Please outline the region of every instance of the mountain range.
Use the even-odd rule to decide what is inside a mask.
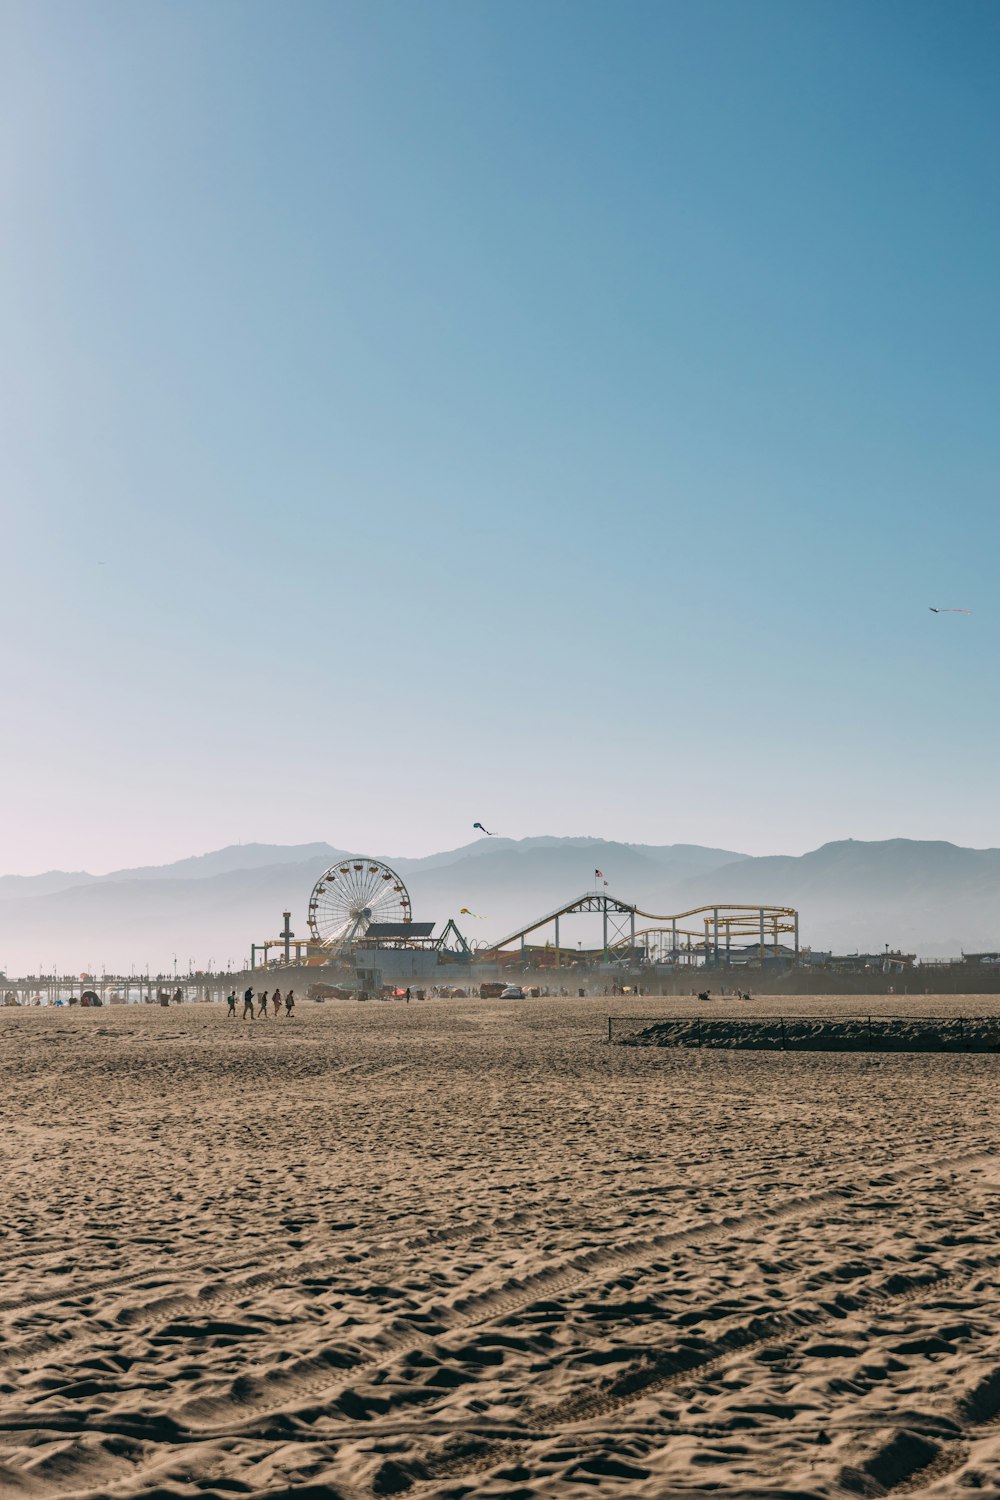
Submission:
[[[454,916],[471,940],[490,941],[596,886],[660,915],[715,902],[757,902],[798,907],[802,943],[839,952],[897,947],[928,957],[1000,947],[1000,849],[965,849],[949,843],[905,840],[832,842],[801,856],[752,856],[694,845],[635,845],[590,838],[537,837],[518,840],[491,838],[418,859],[382,855],[408,886],[414,917],[442,924]],[[178,969],[241,966],[253,943],[278,934],[284,909],[292,910],[292,928],[305,938],[308,895],[320,873],[352,852],[323,843],[297,845],[240,844],[166,865],[119,870],[98,877],[82,871],[0,876],[0,965],[8,975],[58,971],[171,972],[175,956]],[[582,917],[563,923],[562,942],[592,942],[595,929]],[[457,918],[463,905],[479,915]]]

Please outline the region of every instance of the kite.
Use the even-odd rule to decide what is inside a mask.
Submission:
[[[473,912],[468,908],[462,907],[464,908],[460,908],[460,914],[467,915],[476,919],[483,920],[484,918],[479,914]]]
[[[971,615],[973,611],[966,609],[928,606],[932,613],[959,613],[967,615]]]
[[[487,836],[497,836],[486,829],[482,823],[477,821],[472,825],[474,829],[478,829]]]

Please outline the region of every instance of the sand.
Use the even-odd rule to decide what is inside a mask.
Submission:
[[[0,1012],[0,1059],[4,1105],[0,1287],[0,1494],[26,1497],[339,1496],[687,1496],[1000,1495],[1000,1168],[996,1055],[793,1054],[607,1046],[605,1016],[629,1002],[572,1001],[301,1004],[296,1021],[234,1022],[210,1007]],[[794,1014],[858,1009],[856,998],[783,1001]],[[926,1011],[989,1012],[996,999],[926,999]],[[635,1012],[677,1011],[684,1002],[643,1000]]]

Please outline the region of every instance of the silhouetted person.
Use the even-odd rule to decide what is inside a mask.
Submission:
[[[267,1018],[267,1007],[268,993],[265,989],[261,994],[259,998],[258,1018]]]
[[[227,998],[227,1002],[228,1008],[227,1017],[236,1018],[236,1011],[237,997],[234,989]]]
[[[285,1011],[286,1017],[291,1019],[294,1007],[294,994],[293,990],[288,990],[284,998]]]
[[[280,1009],[281,1001],[281,996],[279,988],[274,990],[272,998],[272,1003],[274,1016],[277,1017]]]
[[[244,996],[244,1001],[243,1020],[248,1018],[253,1019],[254,1015],[253,1005],[254,993],[251,987],[246,989]]]

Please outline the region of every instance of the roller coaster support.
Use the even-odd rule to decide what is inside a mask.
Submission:
[[[479,954],[496,956],[509,945],[518,943],[523,964],[531,957],[527,937],[548,926],[553,929],[555,965],[562,967],[562,918],[570,914],[600,914],[602,921],[602,956],[606,961],[612,958],[635,958],[638,941],[648,962],[693,963],[700,961],[709,964],[731,963],[734,935],[738,943],[755,945],[762,964],[772,943],[775,958],[780,954],[779,933],[793,936],[795,956],[799,953],[799,913],[790,907],[756,906],[748,904],[718,903],[667,916],[653,915],[604,891],[591,891],[524,925]],[[703,932],[680,926],[686,918],[702,919]],[[646,917],[656,925],[636,932],[636,917]],[[547,942],[546,950],[551,956],[552,948]]]

